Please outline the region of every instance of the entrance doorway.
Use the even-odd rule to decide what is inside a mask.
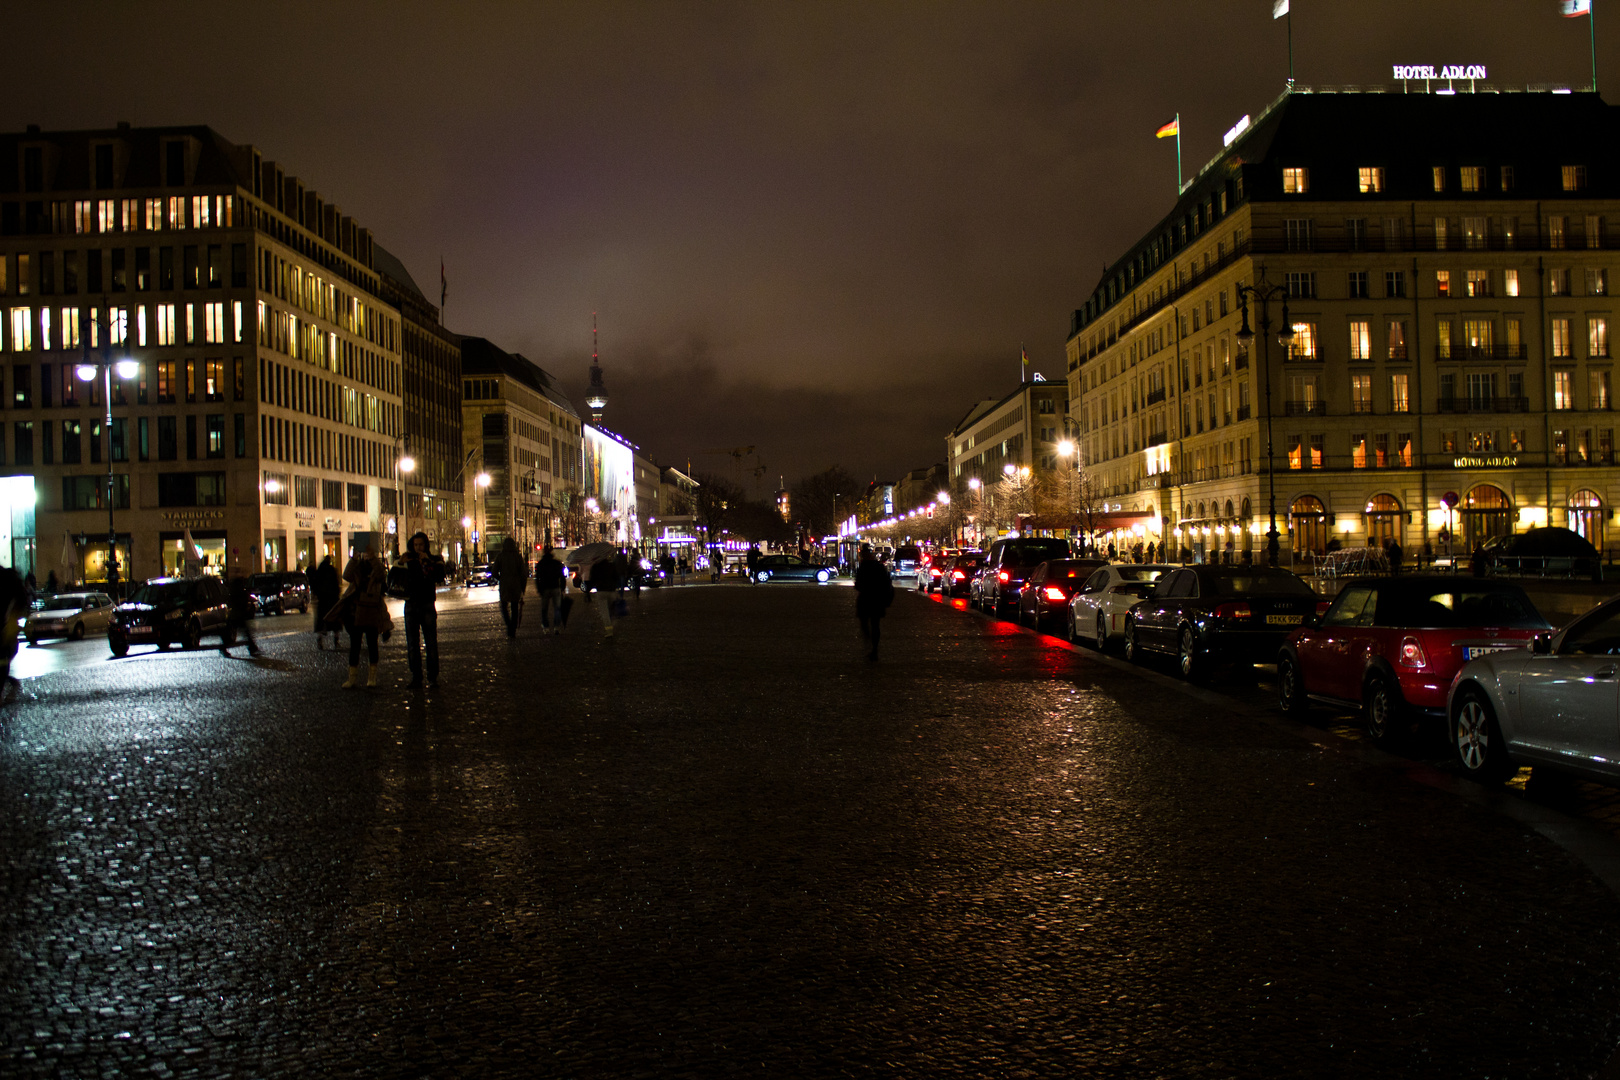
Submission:
[[[1369,546],[1382,547],[1392,541],[1404,545],[1404,512],[1401,502],[1394,495],[1380,494],[1372,497],[1368,502],[1365,509],[1366,527]]]
[[[1506,493],[1493,485],[1484,484],[1476,487],[1468,492],[1459,508],[1463,531],[1464,551],[1471,553],[1489,539],[1511,535],[1513,519],[1513,503]]]
[[[1601,553],[1604,549],[1604,511],[1601,499],[1594,490],[1582,489],[1571,494],[1568,501],[1568,527],[1586,539]]]
[[[1320,555],[1325,552],[1328,536],[1328,519],[1324,504],[1314,495],[1302,495],[1294,500],[1290,509],[1290,536],[1293,549],[1296,554],[1312,553]]]

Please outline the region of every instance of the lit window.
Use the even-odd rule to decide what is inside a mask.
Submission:
[[[1555,317],[1551,321],[1553,357],[1566,359],[1572,357],[1572,336],[1571,319],[1564,317]]]
[[[1548,291],[1549,295],[1570,295],[1570,285],[1569,272],[1568,268],[1550,268],[1547,272]]]
[[[1290,168],[1284,167],[1283,172],[1283,188],[1285,194],[1303,194],[1308,192],[1308,169],[1297,167]]]
[[[1611,398],[1611,382],[1610,373],[1606,370],[1594,370],[1589,373],[1589,399],[1588,408],[1594,410],[1608,410],[1612,409]]]
[[[1547,218],[1547,246],[1552,249],[1562,249],[1566,247],[1566,217],[1559,215],[1554,215]]]
[[[1574,192],[1584,190],[1586,186],[1586,167],[1582,165],[1564,165],[1562,169],[1562,189],[1567,192]]]
[[[11,308],[11,322],[10,349],[16,353],[32,350],[32,328],[31,307]]]
[[[1437,320],[1436,343],[1437,358],[1443,360],[1452,358],[1452,322],[1450,318],[1441,318]]]
[[[1408,359],[1404,321],[1389,321],[1388,326],[1388,360],[1404,360]]]
[[[1494,341],[1493,337],[1494,323],[1490,318],[1465,318],[1462,322],[1464,345],[1470,354],[1490,354]]]
[[[1603,316],[1594,316],[1589,318],[1589,346],[1588,355],[1592,358],[1609,358],[1609,345],[1607,333],[1607,318]]]
[[[1435,272],[1436,288],[1436,296],[1450,296],[1450,272],[1447,270],[1438,270]]]
[[[1360,167],[1358,171],[1359,191],[1364,194],[1380,193],[1384,192],[1384,175],[1385,171],[1383,167]]]
[[[1516,297],[1520,295],[1519,290],[1519,278],[1517,269],[1508,269],[1504,271],[1504,294],[1509,297]]]
[[[1465,281],[1466,295],[1470,297],[1488,297],[1492,295],[1489,271],[1480,270],[1471,270],[1465,272]]]
[[[177,345],[176,334],[176,304],[162,304],[155,307],[157,345],[162,346]]]
[[[1295,335],[1290,348],[1290,358],[1298,360],[1318,360],[1318,352],[1316,324],[1311,322],[1297,322],[1292,325]]]
[[[1445,171],[1443,166],[1433,166],[1432,170],[1433,190],[1438,193],[1445,191]]]
[[[1443,217],[1435,217],[1433,221],[1433,229],[1435,241],[1435,250],[1443,250],[1447,249],[1449,224],[1447,219]]]
[[[210,302],[203,305],[205,310],[205,342],[210,343],[224,343],[226,339],[224,321],[224,307],[223,302]]]
[[[1478,192],[1484,190],[1484,168],[1477,166],[1464,166],[1459,169],[1460,177],[1460,189],[1464,192]]]
[[[1514,190],[1515,184],[1514,166],[1503,165],[1500,170],[1500,175],[1501,191],[1508,192]]]
[[[1479,216],[1462,218],[1464,249],[1481,250],[1488,246],[1488,218]]]
[[[1372,401],[1372,374],[1352,374],[1351,379],[1352,403],[1352,413],[1369,413],[1373,412]]]
[[[1587,268],[1585,272],[1586,286],[1586,293],[1590,296],[1598,296],[1607,295],[1606,278],[1606,268]]]
[[[1410,413],[1409,376],[1404,373],[1390,375],[1391,413]]]
[[[1573,375],[1568,369],[1553,372],[1554,410],[1570,410],[1574,408],[1572,388]]]
[[[1355,360],[1371,360],[1370,339],[1370,322],[1362,320],[1349,322],[1350,338],[1350,359]]]
[[[1351,460],[1353,469],[1367,468],[1367,442],[1366,435],[1361,433],[1351,434]]]

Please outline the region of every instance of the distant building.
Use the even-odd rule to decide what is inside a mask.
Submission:
[[[969,534],[981,540],[998,531],[1014,528],[1017,516],[1057,509],[1059,495],[1056,479],[1073,464],[1060,458],[1059,451],[1067,422],[1069,389],[1064,382],[1029,381],[999,400],[984,400],[971,407],[947,437],[947,467],[952,501],[960,501],[962,514],[973,522]]]

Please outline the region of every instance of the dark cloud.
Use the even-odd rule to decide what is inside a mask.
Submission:
[[[704,446],[758,442],[767,463],[790,477],[834,461],[891,475],[936,459],[946,429],[973,400],[1010,390],[1020,346],[1058,378],[1069,313],[1092,288],[1100,268],[1166,212],[1175,188],[1174,147],[1151,132],[1179,111],[1189,175],[1219,150],[1221,133],[1244,113],[1258,114],[1282,89],[1287,64],[1285,24],[1270,19],[1271,0],[1159,0],[1155,3],[817,0],[813,3],[436,3],[404,0],[387,4],[34,4],[7,11],[10,41],[0,113],[8,127],[208,122],[234,141],[252,142],[360,218],[428,284],[443,256],[452,282],[447,324],[533,356],[576,385],[588,366],[591,312],[601,313],[603,355],[626,433],[673,460]],[[1558,19],[1549,0],[1474,0],[1470,3],[1295,0],[1294,50],[1302,84],[1387,84],[1391,63],[1485,63],[1501,84],[1587,81],[1586,21]],[[707,380],[709,399],[656,396],[674,393]],[[701,359],[681,358],[689,342],[707,342]]]

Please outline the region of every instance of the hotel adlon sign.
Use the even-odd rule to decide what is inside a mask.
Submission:
[[[1430,65],[1393,65],[1393,78],[1398,81],[1417,80],[1448,80],[1457,79],[1476,80],[1488,78],[1486,65],[1448,65],[1437,67]]]

